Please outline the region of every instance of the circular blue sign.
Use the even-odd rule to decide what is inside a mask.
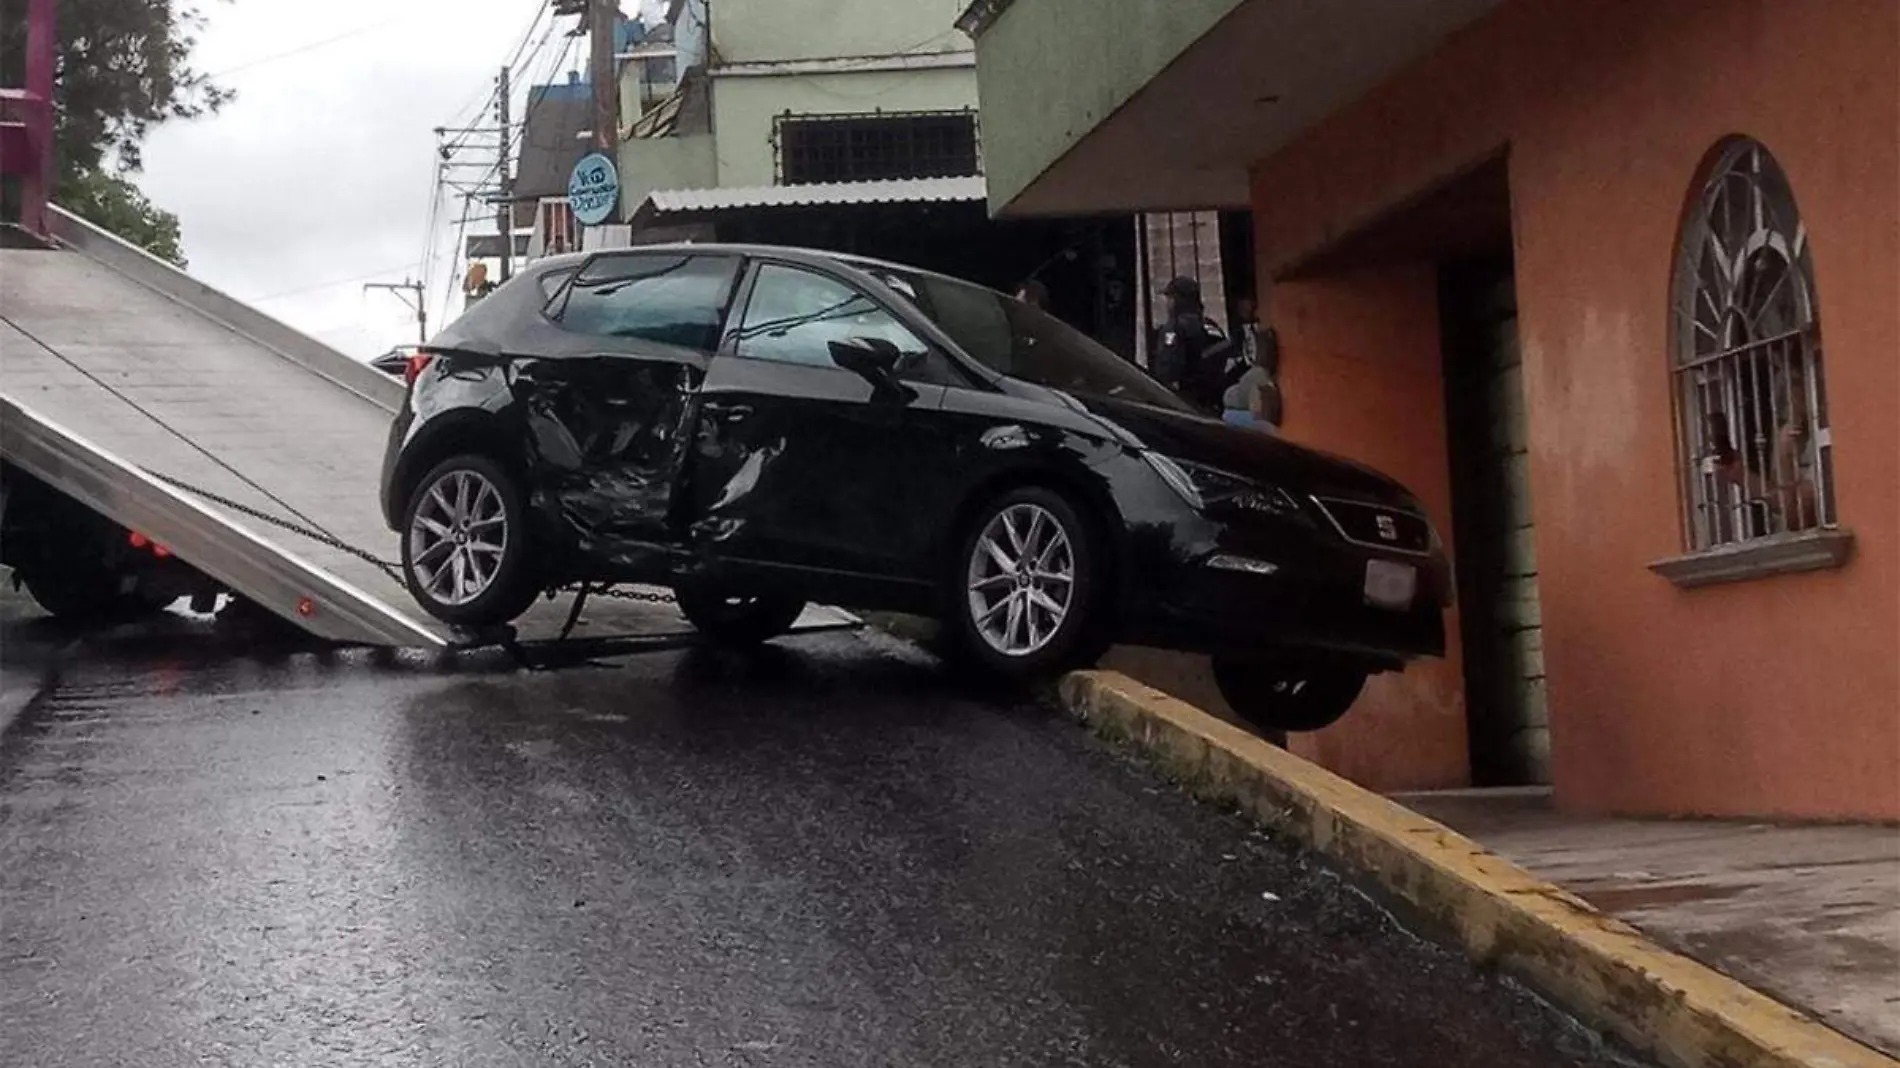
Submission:
[[[591,226],[609,221],[614,215],[618,206],[619,188],[616,167],[611,159],[600,153],[590,153],[577,163],[570,177],[568,195],[571,210],[581,224]]]

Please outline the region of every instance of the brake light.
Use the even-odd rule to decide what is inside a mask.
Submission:
[[[154,556],[161,559],[167,558],[172,555],[169,549],[153,540],[149,536],[137,531],[130,531],[128,541],[132,548],[144,550],[149,549]]]
[[[423,352],[416,352],[408,357],[405,363],[404,377],[406,385],[413,385],[422,373],[432,362],[434,358],[434,354]]]

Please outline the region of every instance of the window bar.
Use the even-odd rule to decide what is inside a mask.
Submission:
[[[1798,436],[1803,428],[1798,425],[1798,409],[1792,400],[1793,383],[1790,346],[1785,339],[1774,341],[1770,350],[1770,404],[1774,427],[1772,438],[1772,472],[1780,514],[1779,533],[1787,533],[1806,528],[1807,520],[1798,487],[1800,476],[1799,456],[1788,445],[1790,432]]]
[[[1783,344],[1784,380],[1789,424],[1795,436],[1784,449],[1788,466],[1787,491],[1796,520],[1793,529],[1806,530],[1822,525],[1818,492],[1809,497],[1802,492],[1804,483],[1811,487],[1819,486],[1809,474],[1809,452],[1815,445],[1814,411],[1805,403],[1806,377],[1803,340],[1794,337]],[[1797,399],[1796,389],[1802,389],[1803,395]]]
[[[1713,385],[1718,398],[1717,407],[1724,417],[1726,434],[1724,440],[1739,460],[1738,440],[1743,430],[1734,418],[1740,407],[1736,403],[1736,378],[1732,366],[1734,353],[1726,350],[1723,354]],[[1732,467],[1722,469],[1718,476],[1717,485],[1724,517],[1723,526],[1719,540],[1725,543],[1737,539],[1744,526],[1740,500],[1742,496]]]
[[[1749,437],[1744,468],[1750,489],[1748,538],[1764,537],[1773,532],[1771,476],[1769,457],[1772,440],[1772,416],[1765,417],[1763,410],[1763,352],[1758,346],[1748,345],[1737,355],[1744,368],[1744,375],[1739,384],[1745,395],[1743,400],[1748,406],[1747,416],[1752,432]]]
[[[1807,436],[1812,443],[1814,494],[1817,525],[1825,527],[1834,525],[1832,488],[1829,482],[1829,467],[1827,461],[1831,459],[1831,433],[1824,419],[1820,393],[1818,345],[1807,332],[1797,341],[1802,361],[1802,384],[1807,400]]]
[[[1759,477],[1751,463],[1756,457],[1754,453],[1759,428],[1750,425],[1753,421],[1752,414],[1745,407],[1750,401],[1752,369],[1746,361],[1746,349],[1738,348],[1730,353],[1733,370],[1731,379],[1734,401],[1732,412],[1732,440],[1737,448],[1740,467],[1738,475],[1738,524],[1735,540],[1746,541],[1756,536],[1754,501],[1758,498]]]
[[[1772,536],[1788,526],[1786,512],[1778,508],[1780,494],[1779,461],[1780,421],[1775,397],[1777,345],[1772,341],[1762,345],[1752,345],[1749,359],[1751,396],[1756,424],[1757,455],[1763,513],[1762,536]]]
[[[1700,371],[1683,372],[1682,388],[1685,408],[1689,414],[1687,433],[1683,433],[1683,461],[1689,472],[1689,520],[1695,534],[1695,548],[1704,549],[1718,543],[1718,518],[1714,512],[1719,486],[1715,483],[1712,438],[1708,432],[1708,373]]]
[[[1720,377],[1711,377],[1709,370],[1699,371],[1696,387],[1701,408],[1702,422],[1698,429],[1703,441],[1700,470],[1704,494],[1701,505],[1708,536],[1705,548],[1725,542],[1725,516],[1726,494],[1715,463],[1713,451],[1714,440],[1709,421],[1711,415],[1721,411],[1719,392]]]

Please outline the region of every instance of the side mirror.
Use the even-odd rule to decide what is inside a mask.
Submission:
[[[829,343],[830,356],[835,364],[864,378],[873,388],[873,399],[906,402],[916,397],[915,392],[898,380],[895,374],[903,355],[897,346],[887,339],[878,337],[855,337]]]
[[[829,344],[830,357],[838,366],[873,381],[894,375],[901,356],[900,350],[888,339],[876,337],[854,337],[846,340],[834,341]]]

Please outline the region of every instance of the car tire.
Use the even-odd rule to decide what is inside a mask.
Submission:
[[[483,455],[465,454],[440,462],[416,483],[405,506],[401,538],[403,578],[412,596],[431,616],[457,627],[482,628],[508,624],[527,610],[539,592],[524,496],[515,477],[501,464]]]
[[[1340,666],[1297,666],[1275,657],[1215,657],[1212,662],[1213,677],[1221,694],[1233,712],[1254,728],[1267,732],[1308,732],[1322,729],[1340,720],[1359,698],[1369,674],[1363,670]]]
[[[736,594],[706,586],[686,586],[675,591],[678,606],[685,617],[701,634],[714,644],[731,647],[754,646],[788,633],[804,610],[806,602],[793,597],[765,594]]]
[[[95,624],[125,621],[141,614],[139,601],[122,591],[121,577],[118,572],[95,561],[66,556],[56,560],[43,560],[16,573],[20,583],[40,607],[57,619],[73,623]]]
[[[1020,681],[1091,664],[1107,650],[1108,627],[1100,609],[1107,602],[1103,561],[1095,529],[1063,495],[1041,486],[1025,486],[1006,492],[981,507],[964,534],[948,575],[944,636],[953,655],[995,675]],[[1024,560],[1033,555],[1041,562],[1024,567]]]

